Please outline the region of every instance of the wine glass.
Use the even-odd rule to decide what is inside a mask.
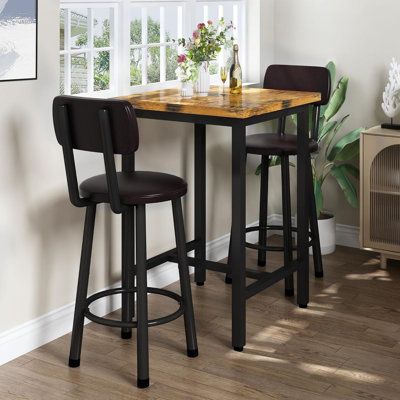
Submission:
[[[225,83],[227,79],[227,75],[228,73],[227,68],[226,66],[222,66],[220,69],[220,77],[222,82],[223,90],[222,96],[226,95],[225,94]]]

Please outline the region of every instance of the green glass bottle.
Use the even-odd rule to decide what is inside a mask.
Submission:
[[[230,69],[230,93],[233,94],[241,94],[242,92],[242,70],[239,62],[239,58],[238,54],[239,48],[237,44],[236,43],[233,47],[233,53],[234,51],[233,59],[233,63]]]

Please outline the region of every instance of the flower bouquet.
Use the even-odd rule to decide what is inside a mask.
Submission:
[[[207,95],[210,86],[209,67],[210,62],[216,60],[219,54],[224,47],[232,46],[234,38],[229,34],[234,28],[232,23],[226,24],[223,17],[216,23],[210,20],[205,23],[199,23],[196,28],[191,37],[187,39],[183,38],[178,39],[178,45],[184,49],[184,53],[178,56],[178,63],[179,65],[177,73],[178,77],[186,76],[187,71],[196,68],[197,73],[192,75],[190,71],[191,80],[195,82],[196,90],[200,95]],[[189,68],[185,63],[189,63]]]

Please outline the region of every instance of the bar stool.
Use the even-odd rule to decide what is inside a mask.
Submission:
[[[246,243],[246,247],[258,250],[258,266],[266,266],[266,251],[283,252],[285,266],[292,262],[292,253],[296,248],[292,242],[292,234],[298,230],[292,226],[290,191],[290,169],[289,156],[297,155],[297,135],[285,134],[286,117],[279,120],[277,133],[265,133],[250,135],[246,137],[246,153],[261,156],[260,200],[259,219],[259,226],[247,228],[246,232],[259,231],[259,244]],[[318,136],[321,106],[325,105],[329,102],[331,87],[330,73],[327,68],[311,66],[272,65],[267,68],[263,87],[267,89],[320,92],[322,100],[314,105],[312,111],[311,136],[309,146],[310,154],[318,151]],[[281,167],[283,225],[268,225],[267,221],[268,191],[268,183],[270,162],[273,156],[279,156]],[[298,190],[307,190],[309,196],[310,244],[313,250],[315,275],[318,279],[323,277],[323,269],[313,183],[312,168],[310,172],[307,188],[298,188]],[[267,234],[268,230],[283,230],[284,246],[275,246],[267,245]],[[285,279],[285,296],[294,296],[293,275]],[[225,281],[231,284],[231,276],[227,275]],[[311,164],[311,155],[309,159]]]
[[[197,357],[198,351],[186,250],[186,242],[181,204],[181,197],[187,193],[187,183],[181,178],[163,173],[138,171],[126,172],[116,172],[114,155],[134,156],[139,144],[139,132],[133,107],[127,101],[80,98],[69,96],[59,96],[53,100],[53,114],[56,137],[63,150],[70,201],[74,206],[86,208],[86,213],[70,353],[69,367],[79,367],[80,361],[84,322],[85,317],[94,322],[109,326],[122,328],[121,335],[124,339],[131,337],[131,328],[137,328],[137,387],[142,388],[149,386],[149,364],[148,327],[163,324],[174,320],[184,314],[187,351],[188,357]],[[162,289],[147,287],[146,244],[146,204],[163,202],[171,200],[172,204],[180,281],[181,295]],[[122,228],[122,287],[103,291],[91,296],[87,297],[89,275],[96,209],[96,205],[107,202],[115,214],[125,214],[126,220]],[[86,179],[78,187],[73,149],[103,153],[106,173]],[[116,294],[122,294],[122,321],[107,319],[94,315],[90,310],[90,304],[101,298]],[[174,299],[179,303],[179,309],[172,314],[148,321],[147,296],[148,292]],[[134,261],[135,213],[136,217],[136,266]],[[137,319],[133,321],[135,302],[135,293],[137,297]],[[134,275],[138,284],[134,287]]]

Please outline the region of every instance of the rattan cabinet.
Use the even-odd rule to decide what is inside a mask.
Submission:
[[[360,233],[361,247],[381,253],[381,266],[386,269],[387,259],[400,259],[400,131],[389,130],[378,127],[374,127],[362,133],[360,143],[360,180],[361,184],[360,201]]]

